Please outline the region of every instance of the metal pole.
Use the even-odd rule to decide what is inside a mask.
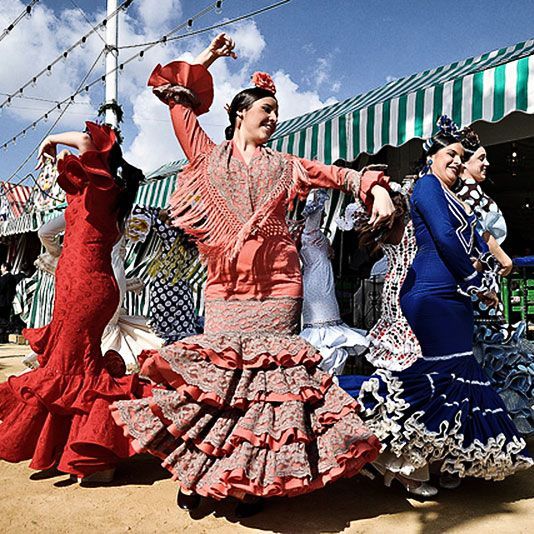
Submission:
[[[106,40],[105,63],[106,74],[105,75],[105,103],[109,104],[114,102],[118,104],[118,73],[117,69],[118,65],[118,13],[114,16],[108,19],[106,26]],[[105,112],[105,122],[117,129],[118,123],[116,111],[108,108]],[[117,10],[117,0],[107,0],[107,17],[109,17]]]

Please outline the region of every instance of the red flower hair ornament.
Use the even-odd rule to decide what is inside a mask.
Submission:
[[[252,82],[256,87],[264,89],[276,95],[276,87],[271,77],[268,73],[258,71],[254,73],[251,77]]]

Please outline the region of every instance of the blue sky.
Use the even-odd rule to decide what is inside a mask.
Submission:
[[[282,118],[307,111],[336,100],[341,100],[384,84],[393,77],[400,77],[519,42],[534,37],[534,0],[499,1],[381,0],[292,0],[289,4],[240,26],[236,38],[240,60],[217,66],[214,72],[217,94],[212,113],[202,121],[209,133],[220,140],[225,122],[223,105],[246,81],[254,69],[275,73],[279,82]],[[172,136],[166,114],[145,88],[145,82],[155,62],[169,60],[191,48],[197,51],[209,41],[209,34],[150,52],[143,62],[136,62],[120,80],[126,117],[124,127],[126,156],[146,170],[182,156]],[[30,21],[25,20],[0,43],[5,59],[0,66],[0,92],[12,92],[89,28],[70,0],[41,0],[42,14]],[[137,42],[157,37],[209,4],[209,0],[134,0],[122,33],[122,41]],[[96,37],[94,42],[27,94],[48,99],[66,98],[92,62],[101,44]],[[47,103],[23,100],[0,115],[0,144],[49,108]],[[5,179],[33,148],[49,124],[44,124],[6,151],[0,151],[2,164],[0,178]],[[100,85],[85,99],[86,103],[73,106],[56,131],[81,127],[85,117],[92,119],[104,93]],[[225,0],[222,14],[212,13],[197,23],[196,28],[209,25],[224,17],[230,18],[274,2],[270,0]],[[97,20],[105,8],[105,0],[75,0],[91,20]],[[0,0],[0,26],[28,1]],[[101,74],[103,66],[99,64],[95,75]],[[20,176],[30,169],[27,165]]]

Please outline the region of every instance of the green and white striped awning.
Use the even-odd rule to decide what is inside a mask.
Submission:
[[[374,154],[386,145],[399,146],[414,138],[425,138],[434,134],[437,115],[446,114],[452,117],[457,124],[464,126],[479,120],[496,122],[515,111],[534,113],[534,39],[522,43],[390,82],[386,85],[344,101],[284,122],[280,124],[270,145],[278,150],[310,159],[316,159],[330,164],[338,158],[353,159],[362,153]]]
[[[166,206],[170,197],[176,188],[177,177],[179,173],[187,163],[187,160],[180,160],[165,165],[161,167],[147,176],[147,183],[141,186],[135,202],[138,205],[145,207],[158,207],[162,208]]]

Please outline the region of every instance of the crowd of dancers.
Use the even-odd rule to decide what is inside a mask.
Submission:
[[[473,130],[457,128],[447,117],[440,118],[438,133],[425,143],[423,168],[414,185],[399,190],[378,166],[356,170],[351,162],[330,166],[267,148],[278,121],[276,89],[268,74],[255,73],[252,87],[239,92],[228,107],[229,122],[223,143],[215,144],[199,125],[198,116],[208,111],[213,101],[213,83],[208,68],[220,57],[236,57],[233,41],[222,33],[191,63],[177,61],[155,68],[148,82],[156,96],[169,107],[173,128],[188,161],[166,211],[131,210],[143,174],[123,159],[116,134],[110,127],[88,122],[86,131],[48,136],[39,150],[40,165],[49,157],[58,162],[58,182],[68,195],[65,216],[42,233],[57,280],[51,324],[23,332],[31,344],[30,369],[0,385],[0,458],[13,462],[29,460],[42,477],[65,473],[82,485],[110,482],[118,462],[143,451],[159,457],[179,485],[178,506],[192,511],[203,497],[237,499],[236,515],[243,518],[259,512],[268,496],[297,496],[359,473],[399,482],[409,494],[432,498],[439,490],[429,479],[436,472],[441,487],[455,489],[465,476],[498,480],[533,465],[522,434],[531,431],[523,404],[498,393],[518,362],[532,360],[530,347],[504,323],[498,296],[498,276],[509,274],[512,264],[500,246],[507,230],[501,213],[480,187],[488,165],[485,151]],[[338,225],[357,234],[361,242],[381,246],[388,260],[381,319],[368,335],[343,323],[335,296],[330,245],[320,228],[328,189],[340,189],[356,198]],[[124,240],[146,233],[151,226],[159,234],[162,248],[150,270],[154,276],[149,329],[144,318],[127,316],[121,306],[127,288],[124,275]],[[207,267],[204,326],[198,325],[186,276],[198,254]],[[371,377],[342,374],[346,359],[364,354],[377,369]],[[307,198],[301,235],[288,228],[287,213],[297,200]],[[499,374],[487,371],[498,347],[505,347],[505,370]],[[59,144],[76,149],[78,154],[55,150]],[[64,229],[63,247],[58,249],[55,236]],[[528,407],[532,392],[520,391]]]

